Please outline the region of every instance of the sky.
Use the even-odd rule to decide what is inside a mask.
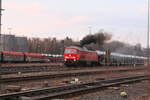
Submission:
[[[112,34],[112,40],[117,40],[121,41],[135,45],[135,44],[140,43],[144,46],[146,46],[147,30],[147,0],[2,0],[3,6],[4,11],[2,17],[2,32],[8,35],[11,28],[11,34],[20,35],[18,36],[37,37],[43,38],[48,37],[57,37],[58,39],[62,39],[68,36],[74,39],[74,40],[78,40],[82,39],[85,35],[89,34],[89,27],[91,27],[92,33],[96,33],[100,30],[103,30],[111,34]]]

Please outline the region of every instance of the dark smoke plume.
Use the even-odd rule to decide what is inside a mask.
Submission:
[[[80,42],[81,46],[87,45],[92,43],[100,45],[102,45],[107,41],[111,39],[111,35],[105,32],[100,32],[102,31],[99,32],[94,34],[90,34],[84,37]]]
[[[80,42],[81,46],[83,46],[87,44],[94,43],[96,44],[96,37],[93,35],[88,35],[84,37]]]

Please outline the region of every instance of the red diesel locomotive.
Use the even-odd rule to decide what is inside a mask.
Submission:
[[[98,63],[98,56],[96,52],[94,51],[90,51],[85,48],[83,48],[75,46],[69,46],[71,47],[67,47],[65,50],[64,55],[64,63],[66,66],[75,65],[94,65]]]
[[[142,56],[128,55],[118,53],[110,52],[109,50],[103,51],[98,50],[94,51],[88,50],[85,48],[74,46],[70,46],[65,49],[64,56],[64,63],[66,66],[75,65],[85,65],[83,66],[90,65],[107,65],[105,66],[112,65],[118,66],[123,65],[144,65],[146,60],[147,60],[147,58]]]

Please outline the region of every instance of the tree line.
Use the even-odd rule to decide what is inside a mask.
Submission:
[[[68,37],[64,38],[66,39],[61,40],[57,40],[57,38],[52,38],[48,37],[50,38],[39,39],[41,38],[29,38],[28,41],[28,48],[29,52],[41,53],[54,54],[63,54],[65,47],[69,46],[74,45],[77,43],[70,38]]]
[[[91,50],[99,50],[104,51],[108,49],[112,52],[120,53],[125,54],[141,56],[146,56],[147,54],[147,49],[142,47],[140,43],[138,43],[135,45],[133,45],[118,41],[110,41],[111,39],[111,35],[105,32],[98,32],[98,33],[91,35],[93,34],[89,34],[79,41],[75,41],[71,38],[67,37],[65,39],[59,40],[56,38],[46,38],[42,39],[38,38],[29,38],[28,41],[28,48],[29,52],[41,53],[54,54],[63,54],[65,47],[71,46],[73,45],[77,45],[82,47],[84,46]]]

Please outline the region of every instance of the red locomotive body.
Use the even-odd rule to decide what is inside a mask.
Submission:
[[[64,56],[65,65],[68,65],[66,66],[71,65],[90,65],[97,64],[98,60],[98,56],[96,52],[94,51],[90,51],[84,48],[73,46],[69,47],[68,47],[65,49]]]

